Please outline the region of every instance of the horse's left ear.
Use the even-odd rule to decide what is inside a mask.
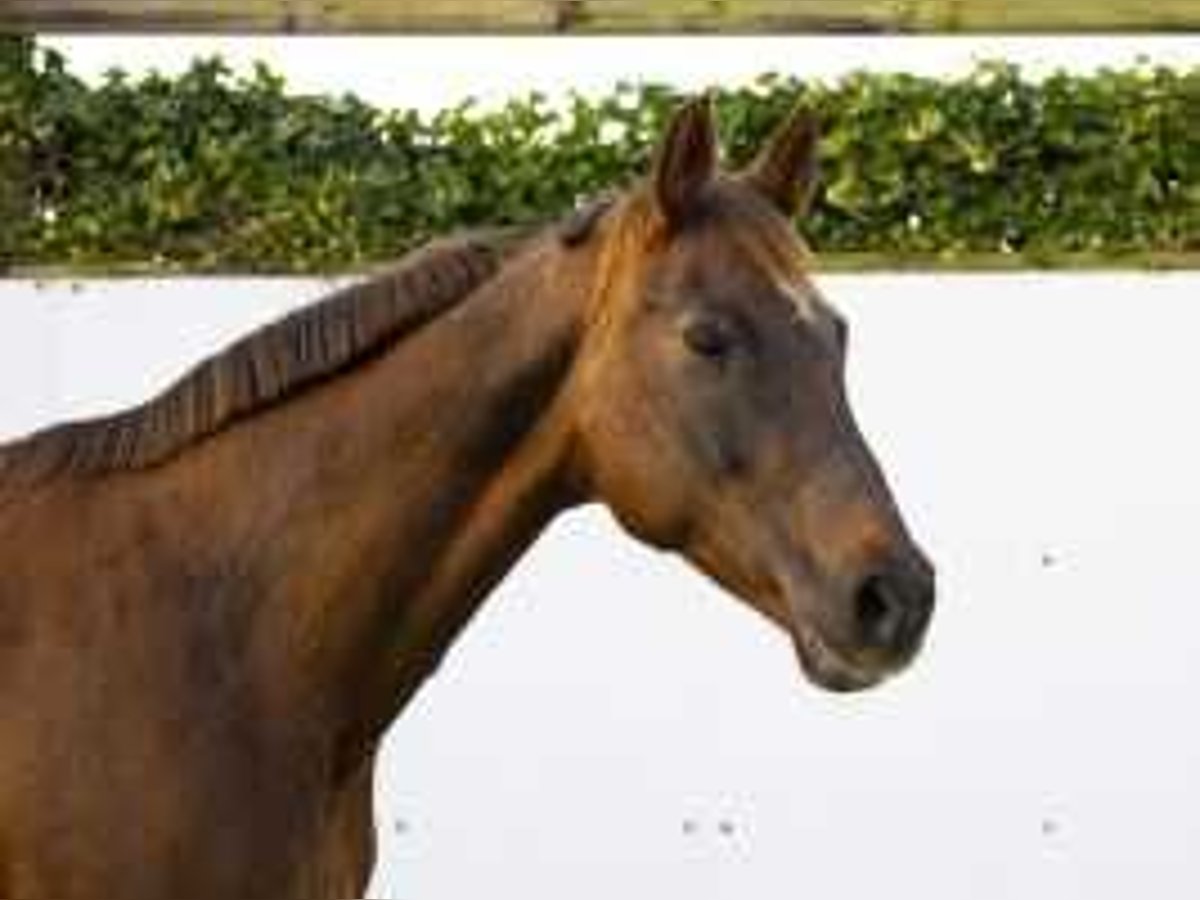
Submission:
[[[705,188],[715,177],[718,161],[717,137],[710,98],[706,94],[688,102],[674,114],[667,126],[665,134],[657,150],[653,170],[653,181],[655,196],[661,212],[671,226],[681,225],[695,208]]]
[[[743,178],[773,203],[788,217],[806,214],[814,196],[818,180],[817,147],[820,132],[815,118],[804,106],[797,106],[772,135],[757,157],[743,173]]]

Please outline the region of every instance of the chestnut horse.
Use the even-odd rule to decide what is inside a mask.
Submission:
[[[372,778],[378,742],[491,590],[556,514],[578,504],[603,501],[636,539],[682,555],[788,634],[810,679],[832,690],[865,689],[905,666],[918,650],[933,608],[933,569],[911,538],[848,407],[842,378],[847,326],[816,290],[791,219],[807,206],[815,178],[816,128],[803,112],[788,118],[745,171],[722,173],[709,104],[696,100],[672,117],[647,179],[556,224],[511,234],[450,238],[241,340],[141,407],[102,419],[56,427],[0,449],[0,898],[11,900],[328,900],[362,895],[373,865]]]

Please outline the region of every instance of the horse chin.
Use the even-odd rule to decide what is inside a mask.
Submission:
[[[797,623],[793,629],[793,641],[802,670],[810,682],[827,691],[838,693],[851,693],[864,691],[878,685],[888,677],[890,670],[865,666],[849,659],[845,654],[836,649],[820,633],[816,627],[805,623]]]

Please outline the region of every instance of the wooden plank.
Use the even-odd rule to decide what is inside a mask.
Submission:
[[[1200,0],[0,0],[0,30],[79,31],[83,30],[314,32],[380,31],[429,32],[720,32],[724,33],[877,31],[882,32],[927,32],[1133,30],[1167,30],[1200,31]]]
[[[911,27],[920,31],[1104,31],[1119,30],[1142,31],[1200,31],[1200,3],[1195,0],[931,0],[911,3]]]

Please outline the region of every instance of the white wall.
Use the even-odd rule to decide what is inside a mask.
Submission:
[[[471,97],[487,108],[536,90],[558,104],[572,91],[594,96],[610,92],[618,82],[660,82],[688,91],[747,84],[768,70],[831,82],[854,71],[899,72],[936,77],[962,76],[983,60],[1004,59],[1035,79],[1061,69],[1082,74],[1103,67],[1124,68],[1148,63],[1185,68],[1200,63],[1200,38],[1187,34],[1027,35],[725,35],[701,37],[694,35],[535,36],[405,36],[121,35],[103,34],[39,36],[39,42],[66,55],[71,72],[95,84],[114,66],[138,76],[155,70],[174,75],[187,69],[196,58],[219,54],[239,75],[250,75],[257,60],[286,77],[290,91],[318,93],[352,92],[369,102],[390,108],[414,108],[431,115]]]
[[[438,676],[393,730],[379,785],[383,848],[373,896],[428,900],[489,896],[534,900],[713,900],[900,897],[927,900],[1192,900],[1200,889],[1200,739],[1193,696],[1200,683],[1200,572],[1194,545],[1200,530],[1200,432],[1194,392],[1200,381],[1200,274],[827,277],[821,285],[853,321],[851,388],[865,429],[888,470],[910,521],[939,565],[941,602],[928,651],[911,673],[867,696],[831,697],[801,683],[786,642],[681,565],[630,543],[598,512],[560,521],[504,584]],[[0,281],[0,436],[138,400],[227,339],[326,288],[321,282],[227,279],[42,286]]]

